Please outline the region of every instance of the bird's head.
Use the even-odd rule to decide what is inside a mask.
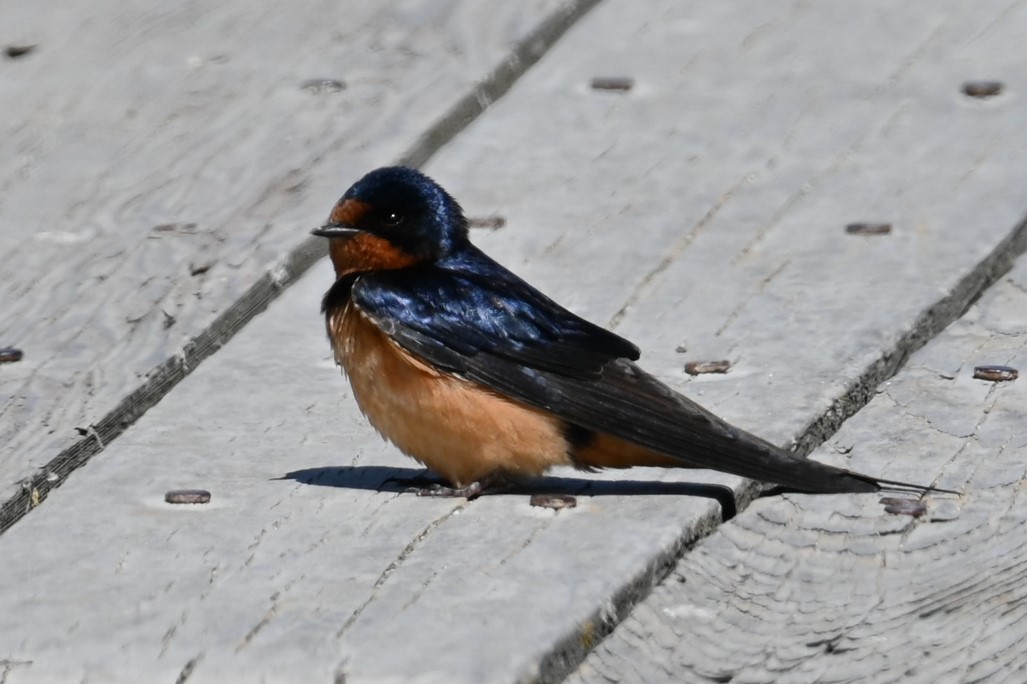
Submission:
[[[370,172],[350,187],[334,207],[326,224],[311,233],[330,239],[330,253],[338,277],[359,273],[398,269],[439,260],[467,244],[467,225],[460,206],[443,188],[419,171],[404,167],[384,167]]]

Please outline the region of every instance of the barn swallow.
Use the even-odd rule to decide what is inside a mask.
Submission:
[[[801,458],[734,426],[663,384],[636,365],[640,350],[629,341],[566,310],[470,243],[462,208],[442,187],[418,171],[402,167],[385,167],[370,172],[348,189],[332,210],[327,224],[311,232],[328,239],[336,280],[323,299],[327,331],[336,360],[349,379],[360,410],[384,438],[449,481],[448,494],[476,496],[486,483],[538,475],[556,465],[568,465],[587,470],[647,466],[714,469],[811,493],[874,492],[887,485],[926,491],[935,488],[881,479]]]

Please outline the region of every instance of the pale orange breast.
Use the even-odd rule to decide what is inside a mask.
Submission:
[[[330,315],[328,324],[336,359],[350,380],[358,406],[380,434],[406,453],[436,471],[455,486],[464,486],[492,473],[536,475],[554,465],[570,463],[567,453],[568,446],[559,420],[535,408],[504,398],[473,383],[433,369],[398,346],[351,303],[343,311]]]

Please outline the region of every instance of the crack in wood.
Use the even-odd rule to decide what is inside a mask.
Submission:
[[[435,579],[438,576],[441,569],[434,569],[431,573],[421,584],[411,598],[404,603],[400,610],[405,611],[418,601],[428,587]]]
[[[265,614],[259,622],[251,628],[236,647],[235,652],[237,653],[247,646],[260,631],[277,615],[278,607],[278,601],[280,597],[280,592],[275,592],[270,598],[271,604]]]
[[[6,684],[8,676],[14,666],[25,666],[34,664],[32,660],[21,660],[6,658],[4,658],[0,660],[0,665],[3,669],[0,672],[0,684]]]
[[[442,516],[433,521],[409,542],[398,555],[382,572],[373,585],[370,596],[359,606],[354,611],[335,635],[336,639],[341,639],[369,605],[377,598],[377,591],[387,580],[390,575],[403,564],[429,534],[439,526],[465,509],[468,504],[459,504]]]
[[[181,620],[172,625],[163,635],[161,641],[161,648],[158,657],[163,657],[166,653],[179,625],[183,621]]]
[[[782,273],[791,264],[791,259],[786,259],[770,273],[763,278],[757,288],[750,293],[738,304],[733,309],[725,319],[721,326],[713,332],[713,337],[719,337],[736,321],[743,311],[747,309],[752,300],[763,293],[768,285]],[[736,345],[732,345],[728,352],[729,355],[734,349]]]
[[[391,562],[385,569],[373,585],[373,589],[378,589],[386,582],[388,578],[413,552],[422,541],[435,529],[453,516],[459,514],[468,504],[460,504],[455,507],[444,515],[431,523],[420,533],[405,546],[396,559]]]
[[[626,315],[627,311],[647,293],[650,287],[694,241],[732,197],[736,195],[741,188],[750,183],[757,173],[751,172],[746,174],[717,198],[712,205],[690,230],[672,244],[658,264],[646,274],[639,282],[622,305],[609,320],[608,327],[612,329],[616,328]]]
[[[199,654],[187,662],[184,666],[174,684],[185,684],[193,672],[198,663],[204,655],[204,652],[200,652]]]

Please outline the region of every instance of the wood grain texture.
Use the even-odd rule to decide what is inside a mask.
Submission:
[[[898,464],[915,457],[916,469],[943,472],[939,485],[964,490],[963,497],[930,495],[924,517],[888,516],[873,498],[823,498],[795,495],[762,499],[701,543],[677,565],[670,577],[587,659],[568,682],[678,682],[683,681],[780,682],[925,682],[1020,681],[1027,665],[1022,647],[1027,621],[1027,583],[1025,579],[1027,500],[1023,487],[1027,474],[1027,387],[1022,382],[996,383],[973,379],[974,365],[999,363],[1023,369],[1027,363],[1027,259],[1022,259],[1014,272],[991,290],[965,316],[910,359],[910,363],[824,448],[823,459],[840,460],[843,452],[856,467],[887,461]],[[895,465],[891,474],[911,474],[915,467]]]
[[[1002,74],[1012,94],[1023,88],[1021,62],[1009,42],[1023,27],[1022,5],[945,3],[934,9],[841,3],[639,3],[609,0],[589,14],[499,102],[439,154],[427,169],[475,215],[503,214],[507,227],[476,238],[490,252],[564,303],[640,342],[648,370],[746,428],[785,444],[837,409],[837,400],[872,391],[882,373],[968,303],[1022,244],[1027,173],[1019,154],[1023,117],[1015,97],[968,103],[958,91],[966,72]],[[721,504],[746,487],[736,479],[700,471],[642,470],[552,478],[539,486],[579,495],[579,506],[558,513],[530,507],[523,496],[484,497],[469,503],[406,497],[390,478],[410,476],[409,460],[382,442],[361,419],[324,339],[317,303],[334,276],[326,262],[299,281],[34,513],[0,538],[0,656],[9,662],[8,683],[50,680],[286,680],[465,682],[558,680],[720,520]],[[890,477],[960,484],[962,472],[942,461],[858,446],[850,457],[826,453],[835,462]],[[875,497],[823,497],[836,512],[810,524],[831,529],[871,506],[881,516]],[[732,373],[688,379],[680,369],[687,359],[726,357],[734,362]],[[896,227],[884,240],[845,235],[846,222],[883,216]],[[172,507],[162,502],[165,490],[189,487],[213,492],[207,507]],[[596,74],[634,74],[637,86],[630,93],[592,92],[587,85]],[[880,536],[850,548],[847,535],[834,546],[874,556]],[[771,608],[794,615],[783,594]]]
[[[0,44],[37,44],[25,57],[0,61],[0,96],[5,104],[0,136],[0,207],[0,327],[4,343],[24,349],[24,360],[0,372],[0,476],[5,504],[2,526],[116,435],[259,310],[325,247],[307,239],[344,187],[367,168],[404,158],[417,164],[484,107],[478,99],[500,94],[589,3],[537,0],[527,3],[324,3],[196,3],[170,8],[145,0],[117,4],[94,0],[41,7],[31,2],[5,2]],[[345,87],[336,93],[303,85],[310,79],[338,79]],[[27,487],[15,501],[19,479]]]

